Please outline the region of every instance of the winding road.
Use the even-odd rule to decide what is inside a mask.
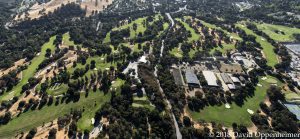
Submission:
[[[157,79],[157,81],[159,85],[159,89],[162,94],[163,98],[164,98],[166,103],[167,103],[167,107],[170,113],[171,113],[175,128],[176,132],[176,135],[177,139],[182,139],[182,135],[180,131],[180,129],[178,125],[177,121],[174,114],[172,110],[172,106],[168,99],[166,97],[162,88],[161,89],[160,80],[159,82],[158,78]],[[175,24],[173,19],[169,13],[167,13],[165,14],[169,17],[168,18],[171,22],[171,27],[170,27],[171,29],[174,25]],[[162,40],[162,44],[160,54],[160,58],[164,57],[163,56],[164,44],[164,40]],[[155,67],[154,74],[157,77],[159,76],[157,74],[157,64]]]

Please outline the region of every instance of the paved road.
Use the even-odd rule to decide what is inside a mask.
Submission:
[[[99,135],[102,130],[102,123],[100,123],[96,128],[95,126],[91,132],[90,131],[89,137],[91,138],[95,138]]]
[[[170,14],[171,13],[166,13],[166,14],[168,18],[171,22],[171,26],[172,28],[175,24],[175,23],[173,19]]]

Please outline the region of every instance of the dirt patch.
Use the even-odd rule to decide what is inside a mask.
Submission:
[[[42,126],[37,127],[37,132],[34,137],[33,139],[47,139],[49,134],[49,131],[54,128],[55,129],[59,129],[58,128],[57,120],[54,120],[54,121],[47,123]],[[67,133],[65,128],[64,128],[59,131],[57,130],[56,137],[58,139],[68,139],[68,137],[66,133]],[[28,132],[23,135],[23,136],[19,134],[19,135],[16,136],[16,138],[25,139],[25,138],[28,133]]]
[[[11,112],[12,116],[13,117],[19,114],[21,111],[18,110],[19,103],[22,101],[25,101],[27,104],[31,98],[37,99],[40,97],[36,96],[34,96],[31,92],[29,95],[25,97],[25,94],[21,96],[17,102],[12,105],[12,107],[7,111]],[[0,111],[0,116],[5,114],[6,111]]]
[[[26,63],[25,59],[21,59],[17,61],[13,64],[15,65],[9,68],[4,70],[0,70],[0,77],[2,77],[2,76],[7,74],[11,71],[15,70],[20,66],[25,64]]]
[[[51,0],[50,2],[42,4],[37,4],[39,3],[34,4],[28,11],[28,15],[26,16],[26,14],[24,12],[22,15],[14,17],[16,21],[25,19],[26,17],[31,18],[29,19],[35,19],[47,14],[50,12],[52,12],[58,8],[63,4],[67,5],[66,4],[74,2],[77,4],[79,4],[82,9],[86,9],[86,15],[88,16],[92,15],[93,12],[97,11],[101,11],[105,9],[109,5],[112,3],[112,0],[82,0],[82,2],[79,2],[75,0]]]

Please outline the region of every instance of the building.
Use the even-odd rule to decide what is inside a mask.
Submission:
[[[231,80],[232,80],[234,84],[240,84],[241,82],[237,77],[231,76]]]
[[[213,72],[209,71],[202,71],[203,75],[204,75],[205,79],[207,82],[208,86],[212,86],[217,87],[218,86],[217,82],[217,78]]]
[[[228,88],[231,90],[235,90],[236,88],[237,87],[233,84],[227,84]]]
[[[224,73],[244,73],[243,69],[240,64],[226,64],[221,62],[220,67],[220,71]]]
[[[176,68],[175,67],[172,71],[172,74],[174,78],[175,82],[176,85],[180,86],[184,86],[184,83],[183,78],[181,72],[181,70]]]
[[[139,60],[138,62],[141,63],[147,63],[147,61],[146,56],[142,56]]]
[[[231,79],[228,74],[224,73],[219,74],[221,75],[222,79],[223,80],[225,84],[232,84],[233,83]]]
[[[199,88],[200,87],[200,83],[196,75],[193,70],[189,69],[186,69],[185,73],[186,81],[189,87],[195,88]]]

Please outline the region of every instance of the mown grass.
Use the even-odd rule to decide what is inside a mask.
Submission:
[[[184,28],[187,28],[185,29],[191,32],[191,37],[188,38],[188,40],[189,42],[196,41],[200,39],[200,35],[196,33],[194,29],[191,27],[185,22],[178,18],[174,19],[176,20],[183,24]]]
[[[181,49],[178,49],[178,47],[173,48],[170,52],[170,54],[171,54],[178,58],[182,58],[183,57],[183,53]]]
[[[75,46],[75,45],[74,41],[72,41],[70,40],[70,36],[69,32],[64,34],[63,35],[63,40],[62,40],[64,45],[71,46]]]
[[[31,62],[27,69],[23,71],[22,72],[22,80],[10,91],[5,93],[5,95],[1,96],[0,99],[1,101],[6,100],[8,100],[14,97],[15,96],[19,96],[22,90],[22,86],[26,84],[27,84],[29,78],[34,77],[34,76],[37,71],[38,66],[46,57],[45,58],[46,50],[50,48],[53,53],[55,49],[55,46],[53,45],[54,39],[55,41],[56,36],[54,36],[50,38],[49,42],[45,43],[41,48],[41,52],[30,61]]]
[[[42,109],[30,110],[24,113],[23,113],[19,116],[12,119],[8,124],[0,126],[0,138],[10,138],[14,136],[15,134],[28,131],[33,128],[43,125],[43,123],[46,123],[54,120],[61,116],[63,116],[70,113],[72,109],[74,109],[72,110],[78,109],[82,110],[84,106],[85,111],[84,111],[82,116],[81,121],[85,121],[90,120],[91,117],[94,113],[96,111],[106,102],[110,101],[110,94],[104,95],[104,93],[99,91],[95,92],[90,92],[87,98],[83,95],[85,94],[81,94],[81,98],[78,102],[74,102],[64,103],[57,105],[57,106],[53,104],[49,106],[44,106]],[[87,126],[83,125],[82,126],[80,122],[78,122],[78,126],[80,130],[89,129],[93,125]]]
[[[293,28],[285,26],[280,25],[276,25],[263,23],[255,23],[257,26],[257,28],[265,33],[269,36],[276,41],[281,42],[288,42],[295,41],[293,34],[300,34],[300,29],[298,28]],[[283,32],[285,33],[280,33]],[[276,32],[277,30],[277,34]]]
[[[106,102],[108,102],[110,97],[110,93],[107,97],[106,95],[105,98],[104,102],[100,101],[102,100],[96,100],[96,104],[95,102],[93,106],[92,102],[90,105],[83,106],[85,107],[85,110],[83,114],[82,115],[81,119],[77,122],[78,128],[82,131],[87,130],[91,131],[93,127],[93,125],[91,123],[91,119],[95,117],[95,113],[101,108],[105,101]],[[117,79],[112,85],[113,88],[117,88],[117,91],[125,82],[126,81],[119,79]]]
[[[256,34],[251,30],[246,27],[246,26],[241,24],[237,24],[237,26],[244,30],[246,33],[246,34],[250,35],[254,35],[256,38],[256,42],[257,42],[262,45],[261,46],[263,49],[263,51],[267,61],[267,65],[273,67],[278,63],[277,56],[274,51],[274,47],[268,42],[267,41],[266,39]]]
[[[49,87],[46,92],[50,95],[55,96],[60,95],[67,92],[68,89],[68,85],[66,84],[60,84],[60,85]]]
[[[234,44],[229,44],[223,43],[222,46],[224,47],[216,47],[210,51],[210,54],[212,54],[217,50],[221,52],[222,54],[226,54],[227,51],[235,50],[236,49]]]
[[[147,17],[141,17],[143,18],[139,18],[135,20],[128,24],[118,27],[113,28],[112,31],[120,30],[128,28],[130,29],[130,38],[132,39],[136,37],[139,33],[143,33],[142,34],[146,31],[146,25],[144,24],[146,21]],[[106,35],[105,40],[104,38],[104,43],[109,43],[110,41],[110,33],[109,31]],[[160,14],[156,14],[153,19],[155,20],[153,21],[159,20],[159,16],[160,18],[161,16]],[[135,31],[133,28],[133,24],[135,23],[137,24],[137,28]],[[153,22],[148,23],[151,25]]]
[[[203,120],[207,122],[211,122],[213,121],[217,123],[223,124],[228,127],[231,127],[233,122],[234,123],[241,124],[249,127],[250,126],[252,125],[251,116],[247,111],[247,109],[251,109],[255,112],[260,108],[259,103],[263,101],[266,97],[266,92],[272,83],[270,83],[266,80],[259,79],[259,84],[263,85],[261,86],[263,87],[256,86],[255,95],[252,97],[247,98],[247,99],[242,106],[239,106],[234,103],[230,104],[231,108],[226,110],[225,105],[217,106],[210,106],[206,107],[202,110],[199,111],[201,112],[195,112],[188,109],[188,110],[192,117],[194,121]],[[280,87],[283,84],[273,77],[269,76],[267,76],[267,77],[277,81],[277,83]]]

